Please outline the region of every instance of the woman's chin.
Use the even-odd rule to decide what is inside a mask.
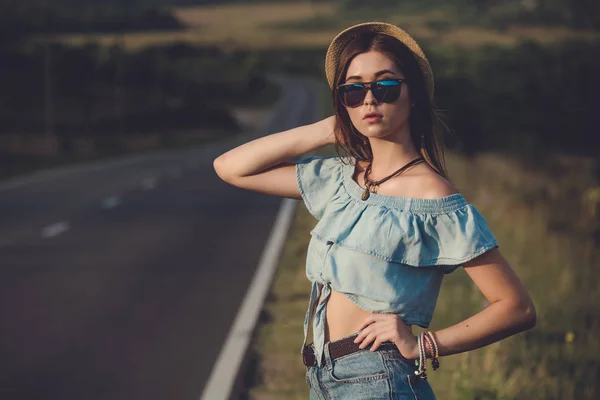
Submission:
[[[388,136],[389,132],[387,128],[384,126],[380,124],[372,124],[362,129],[361,132],[365,136],[366,136],[370,139],[377,139],[382,138],[386,136]]]

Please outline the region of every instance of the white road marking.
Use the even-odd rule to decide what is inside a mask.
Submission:
[[[277,266],[281,251],[287,239],[288,230],[292,220],[297,200],[285,198],[282,202],[272,230],[260,259],[258,267],[226,340],[223,346],[202,394],[199,400],[229,400],[242,360],[248,346],[261,309],[273,276]],[[302,101],[307,102],[309,98],[308,91],[304,90],[298,91],[305,96],[293,96],[291,101],[301,105],[289,108],[296,109],[296,113],[289,119],[293,121],[299,121],[302,110]],[[272,130],[273,118],[267,126],[267,131]],[[281,100],[275,109],[277,113],[281,104],[286,104]],[[248,138],[239,138],[241,144]],[[313,155],[313,151],[305,155]]]
[[[260,259],[258,267],[223,347],[215,364],[200,399],[205,400],[228,400],[241,363],[248,346],[261,309],[279,260],[281,251],[285,242],[294,212],[297,200],[285,198],[282,202],[274,225]]]
[[[142,182],[142,188],[146,190],[154,189],[156,186],[156,179],[152,177],[148,177],[150,178],[145,178]]]
[[[107,198],[102,202],[102,208],[109,209],[115,208],[116,207],[121,204],[121,199],[117,196],[111,196]]]
[[[45,238],[49,238],[57,236],[69,230],[70,226],[68,222],[66,221],[62,221],[48,226],[42,229],[41,235]]]

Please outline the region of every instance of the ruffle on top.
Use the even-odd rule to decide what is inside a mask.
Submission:
[[[416,267],[440,266],[445,273],[450,273],[466,262],[499,245],[485,219],[475,207],[467,202],[460,193],[436,199],[426,199],[381,195],[372,192],[367,200],[360,199],[364,189],[353,180],[355,159],[351,157],[345,157],[346,165],[336,156],[312,156],[299,161],[296,166],[297,181],[304,201],[310,213],[320,221],[310,233],[322,241],[332,241],[341,246],[377,257],[386,261],[400,263]]]

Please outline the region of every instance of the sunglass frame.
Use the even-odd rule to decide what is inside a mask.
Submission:
[[[338,93],[343,104],[347,107],[354,108],[359,106],[364,100],[369,90],[373,93],[373,95],[378,102],[383,102],[383,100],[378,99],[376,93],[371,86],[380,82],[391,81],[398,82],[399,90],[398,97],[394,98],[391,102],[396,101],[399,96],[400,96],[402,83],[407,81],[403,78],[393,79],[387,78],[389,79],[381,79],[376,81],[364,82],[354,82],[338,85],[336,89]],[[353,106],[345,104],[344,100],[344,96],[343,89],[347,87],[354,86],[358,85],[362,85],[363,95],[362,99],[357,104]]]

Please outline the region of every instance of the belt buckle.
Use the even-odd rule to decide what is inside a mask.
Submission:
[[[308,367],[315,366],[316,366],[317,362],[315,353],[312,345],[308,346],[304,346],[302,352],[304,365]]]

